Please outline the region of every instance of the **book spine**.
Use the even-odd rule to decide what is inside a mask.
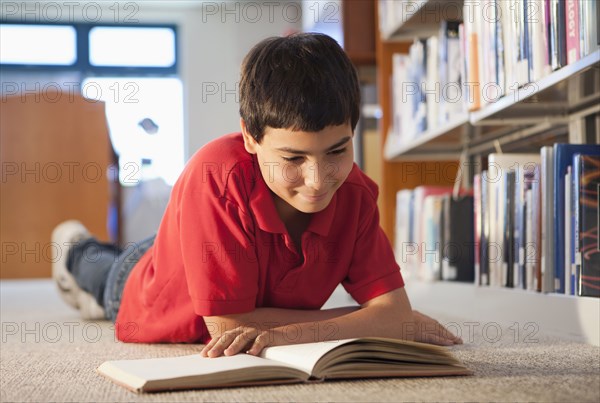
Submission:
[[[504,233],[503,247],[504,251],[503,280],[503,286],[512,288],[516,286],[516,280],[514,274],[514,232],[515,222],[514,217],[515,205],[515,183],[516,179],[515,171],[510,171],[506,173],[505,186]]]
[[[540,197],[541,207],[541,241],[542,246],[541,255],[541,291],[546,293],[555,291],[554,282],[553,233],[553,173],[553,149],[549,145],[541,148],[541,193]]]
[[[565,235],[564,244],[565,255],[564,258],[564,288],[565,294],[570,295],[571,293],[571,269],[570,271],[571,263],[571,238],[572,240],[571,231],[571,190],[572,186],[571,181],[571,166],[569,166],[565,175],[564,186],[563,190],[565,197],[564,219],[565,221],[564,231]]]
[[[564,293],[564,275],[565,270],[564,263],[565,226],[564,219],[565,200],[564,195],[564,182],[565,178],[562,166],[563,159],[566,152],[561,144],[555,144],[553,152],[553,169],[552,180],[554,181],[553,194],[553,241],[551,245],[553,251],[553,255],[555,279],[554,291],[560,293]]]
[[[535,261],[531,252],[535,253],[533,218],[534,213],[533,206],[533,194],[534,190],[533,188],[526,191],[525,196],[525,214],[526,218],[525,233],[525,239],[523,253],[523,258],[525,269],[525,273],[524,277],[525,281],[525,288],[528,290],[535,290]]]
[[[550,0],[549,4],[550,12],[549,29],[550,39],[550,59],[552,70],[555,70],[561,67],[560,63],[559,52],[559,29],[558,25],[559,17],[558,12],[559,4],[559,0]]]
[[[489,223],[488,186],[487,171],[483,170],[481,176],[481,223],[480,246],[479,245],[480,253],[480,267],[481,285],[486,286],[490,285],[489,278],[489,253],[488,249],[489,229]]]
[[[565,0],[559,0],[558,3],[557,17],[558,33],[558,49],[559,67],[564,67],[567,63],[567,51],[566,42],[567,36],[566,23],[566,5]]]
[[[476,3],[472,13],[473,15],[464,22],[465,29],[468,64],[467,67],[467,87],[469,92],[467,100],[469,111],[474,111],[480,109],[482,105],[481,96],[481,88],[479,60],[479,34],[478,30],[479,20],[479,11]]]
[[[580,207],[581,211],[580,228],[580,240],[582,260],[581,259],[580,286],[580,291],[579,295],[595,297],[600,297],[600,239],[599,228],[600,206],[600,157],[587,155],[581,156],[580,177]]]
[[[574,282],[574,286],[576,295],[581,295],[581,283],[580,279],[581,259],[581,247],[580,226],[581,220],[580,216],[581,212],[581,202],[580,198],[581,194],[581,180],[580,176],[581,166],[581,154],[576,154],[573,158],[573,190],[572,195],[573,199],[574,221],[573,227],[574,231],[573,248],[574,260],[573,264]]]
[[[580,32],[579,27],[579,0],[566,0],[566,7],[565,11],[566,21],[566,40],[567,60],[567,64],[571,64],[580,59],[580,40],[579,36]]]
[[[481,256],[480,252],[481,234],[481,216],[482,212],[481,205],[481,174],[475,174],[473,181],[474,205],[474,263],[475,277],[474,281],[476,285],[481,285],[481,266],[480,262]]]
[[[495,14],[495,45],[496,53],[495,57],[496,65],[495,67],[496,71],[496,83],[500,91],[500,95],[506,94],[506,81],[505,68],[504,31],[501,15],[502,7],[499,0],[496,0],[494,6]]]
[[[542,215],[541,166],[535,171],[535,179],[531,187],[532,231],[531,247],[533,248],[533,265],[532,270],[533,272],[534,290],[540,292],[542,291]]]

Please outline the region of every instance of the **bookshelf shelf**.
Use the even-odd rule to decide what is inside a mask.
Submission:
[[[456,159],[465,145],[469,142],[469,148],[473,150],[493,149],[490,142],[500,141],[501,144],[539,134],[544,127],[549,129],[566,126],[574,113],[585,108],[593,108],[600,103],[600,49],[576,62],[552,73],[537,82],[528,84],[477,111],[458,116],[442,126],[418,135],[415,140],[407,144],[402,144],[397,137],[391,134],[387,136],[384,151],[384,158],[389,161],[430,160]],[[492,127],[492,130],[481,131],[474,137],[467,134],[472,127]],[[497,130],[499,126],[521,126],[521,130]]]
[[[575,109],[600,101],[600,95],[597,91],[590,94],[577,94],[578,90],[582,83],[597,86],[600,79],[600,49],[573,63],[557,70],[536,82],[527,84],[479,110],[469,114],[469,122],[474,126],[514,123],[524,119],[530,122],[541,119],[547,120],[551,116],[555,119],[565,117]]]
[[[388,10],[397,16],[396,20],[390,23],[382,34],[382,39],[388,41],[404,41],[411,40],[415,37],[423,37],[436,34],[439,29],[440,15],[444,15],[445,19],[462,19],[463,1],[447,0],[412,0],[410,1],[391,1],[388,3],[395,3],[393,10]]]
[[[407,281],[406,289],[414,309],[421,310],[426,314],[444,313],[459,317],[466,317],[479,324],[479,332],[486,323],[496,323],[504,327],[508,327],[517,323],[521,331],[529,323],[533,324],[529,330],[539,329],[538,336],[547,335],[600,346],[600,328],[598,321],[600,314],[600,299],[589,297],[579,297],[556,294],[545,294],[522,290],[488,287],[480,287],[466,283],[444,282],[427,283],[418,281]]]
[[[421,160],[430,160],[457,159],[461,151],[466,129],[469,121],[467,113],[456,117],[442,126],[420,134],[418,138],[408,144],[401,144],[398,140],[397,136],[391,134],[387,136],[384,151],[384,157],[389,161],[410,160],[414,159]]]

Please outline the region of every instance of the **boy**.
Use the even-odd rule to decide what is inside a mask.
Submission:
[[[356,71],[336,41],[322,34],[301,34],[265,40],[256,45],[243,61],[240,85],[241,133],[229,134],[206,145],[191,158],[174,188],[157,234],[129,252],[96,242],[78,222],[62,223],[52,235],[59,245],[75,245],[57,261],[52,270],[65,299],[89,317],[102,314],[115,322],[117,338],[127,342],[208,342],[201,354],[210,357],[240,353],[259,354],[264,346],[369,336],[402,338],[447,345],[463,342],[430,318],[412,310],[403,287],[404,283],[389,243],[379,225],[376,185],[354,165],[352,137],[359,115],[359,88]],[[320,310],[340,282],[361,307]]]

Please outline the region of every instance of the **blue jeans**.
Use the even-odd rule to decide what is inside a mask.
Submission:
[[[104,308],[106,318],[115,323],[120,305],[123,291],[128,277],[132,269],[143,255],[154,243],[155,235],[135,244],[129,244],[124,250],[108,243],[102,243],[93,238],[86,239],[70,249],[66,267],[71,272],[77,283],[83,290],[93,295],[99,305]]]

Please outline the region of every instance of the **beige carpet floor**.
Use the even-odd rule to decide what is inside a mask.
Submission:
[[[115,402],[136,401],[295,401],[299,402],[328,401],[338,402],[347,401],[536,401],[561,402],[600,402],[600,348],[551,338],[523,329],[517,335],[514,329],[488,329],[487,333],[475,331],[465,337],[466,345],[451,348],[454,354],[476,373],[471,377],[422,378],[327,382],[318,384],[252,387],[201,391],[186,391],[137,395],[113,384],[95,372],[95,368],[106,360],[184,355],[199,351],[200,345],[166,345],[124,344],[116,341],[110,322],[88,322],[80,320],[76,312],[62,302],[50,280],[30,281],[0,281],[2,339],[0,346],[0,402],[23,401]],[[468,323],[468,318],[439,318],[442,323]]]

